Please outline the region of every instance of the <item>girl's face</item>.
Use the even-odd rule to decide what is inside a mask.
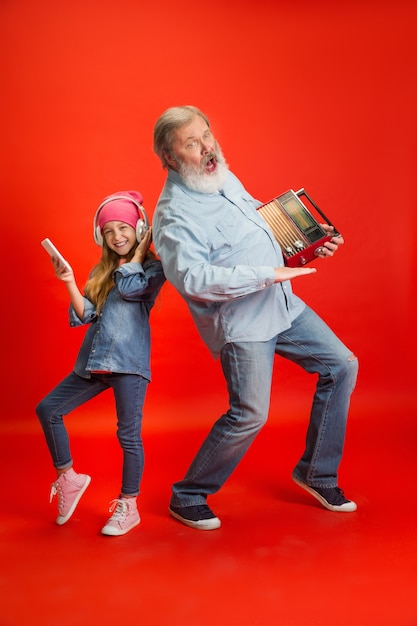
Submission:
[[[126,257],[136,243],[136,232],[133,227],[126,223],[118,221],[110,221],[105,223],[102,232],[103,237],[108,247],[117,254],[122,257]]]

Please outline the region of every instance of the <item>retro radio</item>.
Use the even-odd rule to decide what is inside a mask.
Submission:
[[[268,224],[282,250],[285,264],[290,267],[297,267],[307,264],[321,253],[323,244],[339,234],[334,226],[308,195],[303,188],[295,192],[291,189],[258,208],[259,212]],[[317,221],[318,214],[329,225],[334,228],[331,234],[327,233]],[[309,204],[311,210],[300,200],[301,196],[305,197]]]

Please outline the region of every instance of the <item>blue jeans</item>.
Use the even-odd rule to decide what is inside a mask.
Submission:
[[[36,411],[45,435],[46,440],[54,465],[58,470],[73,466],[68,435],[62,417],[107,389],[112,387],[116,404],[117,418],[117,436],[123,452],[123,465],[121,494],[134,496],[138,495],[143,471],[144,457],[141,433],[142,411],[148,383],[146,379],[138,375],[128,374],[93,374],[91,379],[85,379],[72,372],[55,387],[36,407]]]
[[[171,503],[175,506],[187,506],[205,503],[207,496],[218,491],[234,470],[265,423],[268,417],[274,356],[278,354],[296,363],[309,373],[316,374],[318,378],[312,406],[306,440],[306,448],[294,471],[294,475],[311,486],[320,487],[337,487],[338,468],[342,457],[350,398],[356,382],[358,367],[357,359],[320,318],[307,307],[294,321],[290,329],[266,342],[243,342],[226,344],[221,351],[221,363],[228,388],[230,408],[213,426],[182,481],[174,483]]]

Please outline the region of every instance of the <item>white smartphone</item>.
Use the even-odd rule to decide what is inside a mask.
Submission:
[[[59,261],[59,266],[65,266],[68,271],[73,271],[70,265],[55,246],[50,240],[49,238],[45,238],[45,239],[41,241],[41,244],[51,257],[57,258]]]

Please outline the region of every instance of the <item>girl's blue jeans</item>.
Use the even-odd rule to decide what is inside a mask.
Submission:
[[[121,494],[134,496],[138,495],[143,471],[144,457],[141,433],[142,411],[146,393],[148,381],[139,375],[127,374],[92,374],[91,379],[85,379],[72,372],[55,387],[36,407],[36,411],[44,432],[46,440],[54,465],[57,469],[63,469],[72,466],[69,438],[64,422],[63,417],[78,407],[107,389],[112,387],[116,404],[117,420],[117,436],[123,452],[123,462]]]
[[[228,388],[230,408],[215,423],[194,459],[183,480],[174,484],[171,503],[175,506],[189,506],[205,503],[207,496],[218,491],[231,474],[268,418],[274,357],[276,353],[301,366],[306,372],[317,375],[317,384],[313,400],[307,433],[305,450],[294,470],[294,476],[314,487],[337,487],[339,465],[342,457],[350,398],[356,382],[358,367],[357,359],[320,318],[307,306],[304,311],[295,319],[290,329],[266,342],[242,342],[225,344],[221,353],[221,363]]]

